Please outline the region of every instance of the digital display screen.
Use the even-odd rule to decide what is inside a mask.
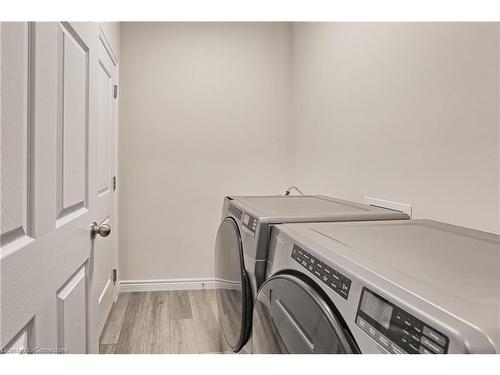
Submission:
[[[390,322],[393,310],[393,307],[371,293],[365,290],[363,296],[360,309],[369,316],[385,328],[389,329]]]

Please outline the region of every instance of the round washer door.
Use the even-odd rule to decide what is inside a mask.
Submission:
[[[223,332],[223,335],[227,344],[234,352],[238,352],[246,342],[250,334],[252,313],[252,296],[250,283],[244,265],[243,250],[240,232],[236,221],[230,217],[226,217],[219,227],[216,238],[215,253],[215,276],[218,281],[218,285],[216,290],[219,324]]]
[[[320,295],[304,281],[292,275],[283,274],[272,277],[265,282],[259,290],[254,309],[252,335],[253,353],[259,354],[270,353],[289,353],[304,354],[315,353],[319,354],[333,353],[344,354],[356,352],[354,342],[349,333],[345,330],[334,312]]]

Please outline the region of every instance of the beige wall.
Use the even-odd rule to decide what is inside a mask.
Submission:
[[[158,24],[126,23],[121,27],[120,152],[120,279],[163,279],[211,277],[214,239],[219,222],[222,198],[228,194],[276,194],[292,181],[308,193],[323,193],[358,201],[370,196],[413,204],[415,217],[427,217],[493,232],[500,232],[500,208],[499,35],[499,24],[241,24]]]
[[[121,28],[120,95],[120,265],[121,279],[167,279],[201,277],[211,277],[213,273],[213,247],[220,216],[223,197],[228,194],[260,194],[279,193],[289,181],[290,171],[289,155],[291,138],[289,130],[290,98],[290,28],[289,24],[179,23],[124,23]]]
[[[293,120],[294,145],[293,182],[308,192],[329,194],[357,201],[369,196],[413,204],[414,216],[418,218],[427,217],[492,232],[499,232],[499,107],[499,37],[498,24],[311,24],[306,23],[293,25]]]

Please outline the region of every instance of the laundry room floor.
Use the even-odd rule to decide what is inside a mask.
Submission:
[[[111,311],[101,336],[100,345],[100,353],[106,354],[115,353],[119,354],[162,353],[218,353],[220,349],[218,339],[218,329],[216,315],[216,302],[214,290],[198,290],[192,291],[146,292],[121,293]]]

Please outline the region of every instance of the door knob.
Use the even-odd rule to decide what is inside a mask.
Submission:
[[[91,225],[90,231],[91,233],[91,238],[95,238],[98,233],[101,237],[106,237],[110,234],[111,230],[111,227],[107,224],[98,224],[94,221]]]

